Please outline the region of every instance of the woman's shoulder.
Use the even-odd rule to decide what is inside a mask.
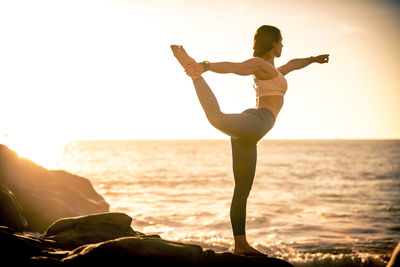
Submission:
[[[279,74],[279,72],[276,67],[264,59],[257,57],[254,58],[255,62],[259,63],[261,67],[259,71],[254,74],[255,78],[256,78],[259,80],[268,80],[276,78]]]

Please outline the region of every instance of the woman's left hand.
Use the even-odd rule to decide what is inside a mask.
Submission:
[[[325,54],[321,55],[314,57],[314,62],[321,63],[328,63],[329,61],[329,54]]]

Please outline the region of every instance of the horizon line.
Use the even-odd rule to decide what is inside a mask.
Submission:
[[[363,141],[372,141],[376,140],[377,141],[382,140],[391,141],[389,140],[396,141],[400,141],[400,137],[368,137],[364,138],[270,138],[262,139],[258,142],[267,141],[325,141],[323,140],[330,141],[338,140],[349,141],[358,141],[356,140]],[[93,139],[75,139],[68,142],[83,141],[221,141],[225,140],[229,141],[229,138],[167,138],[163,139],[149,138],[150,139],[141,138],[125,139],[127,138],[115,139]]]

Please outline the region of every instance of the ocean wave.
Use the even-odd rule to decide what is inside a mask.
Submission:
[[[371,256],[363,257],[359,255],[345,256],[338,256],[325,254],[323,255],[318,255],[307,257],[309,256],[304,256],[305,259],[301,261],[296,260],[290,262],[296,267],[356,267],[386,267],[388,260],[387,256]]]
[[[386,253],[383,251],[376,251],[376,253],[364,253],[351,248],[347,248],[344,244],[331,248],[325,244],[316,242],[314,245],[308,245],[289,242],[277,241],[279,242],[254,242],[250,244],[260,251],[267,254],[271,257],[283,259],[291,263],[296,267],[375,267],[385,267],[390,259],[390,254],[392,250],[387,249]],[[171,232],[161,234],[163,238],[171,240],[189,243],[198,245],[206,249],[210,249],[219,252],[223,252],[228,251],[233,252],[233,239],[222,235],[216,231],[212,233],[208,232],[203,232],[195,235],[182,232],[180,233]],[[392,244],[389,247],[396,245]]]

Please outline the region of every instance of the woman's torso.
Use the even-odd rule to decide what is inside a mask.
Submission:
[[[282,107],[284,102],[284,96],[286,92],[287,88],[287,83],[285,77],[273,66],[278,74],[274,77],[269,79],[261,73],[254,76],[254,82],[255,80],[254,88],[256,91],[257,99],[256,108],[265,108],[269,110],[273,113],[276,118]]]
[[[256,108],[265,108],[269,110],[273,113],[275,118],[276,118],[280,111],[282,107],[284,102],[284,98],[283,96],[275,95],[272,95],[268,96],[262,96],[257,98],[257,103]]]

